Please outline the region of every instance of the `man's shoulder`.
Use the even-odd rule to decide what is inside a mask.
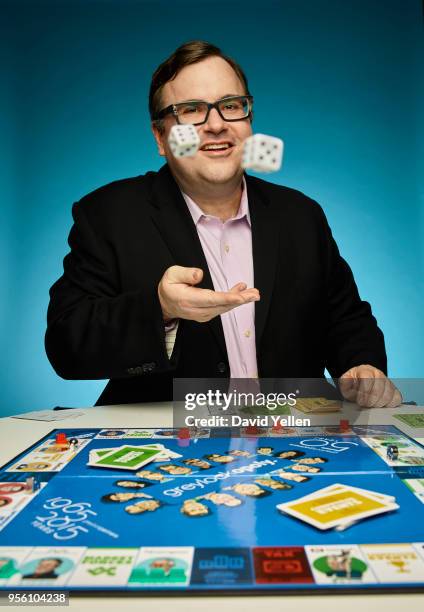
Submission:
[[[145,174],[113,181],[97,188],[82,197],[78,202],[78,206],[83,208],[90,216],[97,213],[101,213],[103,215],[108,212],[112,214],[116,211],[122,213],[124,209],[135,205],[139,206],[149,195],[158,172],[150,171]]]
[[[282,204],[286,207],[293,207],[300,208],[306,211],[321,210],[321,207],[318,202],[301,191],[296,189],[275,183],[249,175],[246,178],[248,188],[254,193],[258,194],[270,204],[281,206]]]

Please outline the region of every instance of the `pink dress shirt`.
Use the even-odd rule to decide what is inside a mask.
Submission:
[[[200,208],[187,194],[183,195],[195,224],[211,276],[215,291],[227,291],[240,282],[245,282],[248,288],[254,287],[254,275],[252,249],[251,226],[246,185],[243,178],[243,190],[239,209],[236,216],[223,222],[217,217],[204,214]],[[221,315],[223,329],[229,362],[231,378],[257,378],[257,367],[254,318],[255,310],[254,301],[237,307]]]

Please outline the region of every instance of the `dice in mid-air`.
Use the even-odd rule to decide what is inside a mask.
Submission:
[[[200,138],[195,127],[190,124],[185,124],[183,125],[174,125],[171,129],[168,139],[169,146],[172,152],[175,157],[189,157],[195,155],[200,145]]]
[[[278,171],[281,167],[284,145],[282,140],[278,138],[262,134],[255,134],[246,139],[243,149],[241,168],[250,169],[259,172],[271,172]]]

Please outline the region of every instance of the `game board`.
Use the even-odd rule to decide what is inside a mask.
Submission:
[[[56,429],[0,469],[0,589],[62,589],[72,591],[207,591],[270,592],[363,590],[420,590],[424,588],[424,448],[392,426],[357,426],[341,434],[336,427],[240,430],[229,433],[218,430],[200,430],[179,437],[178,430],[130,429],[64,429],[67,439],[75,438],[78,443],[64,452],[56,446]],[[88,463],[108,455],[104,449],[127,447],[166,448],[172,458],[152,460],[147,465],[135,470],[98,467]],[[364,508],[375,515],[363,519],[350,508],[363,503],[368,491]],[[387,445],[394,444],[400,449],[398,458],[387,459]],[[34,477],[40,488],[25,490],[27,477]],[[336,528],[329,528],[325,521],[335,519]],[[295,501],[320,492],[302,503]]]

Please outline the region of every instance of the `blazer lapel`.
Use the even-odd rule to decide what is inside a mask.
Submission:
[[[169,169],[168,165],[164,165],[156,175],[151,194],[151,216],[153,221],[163,238],[166,245],[171,253],[176,265],[201,268],[204,273],[202,281],[197,287],[214,290],[213,284],[207,263],[196,228],[180,190]],[[221,319],[218,315],[206,324],[212,331],[222,351],[226,354],[226,348]]]
[[[254,268],[254,286],[259,290],[261,298],[255,305],[255,329],[257,352],[259,354],[259,347],[271,301],[275,278],[278,255],[278,237],[280,222],[275,209],[262,191],[258,189],[257,183],[246,174],[246,180],[252,228],[252,245]]]

